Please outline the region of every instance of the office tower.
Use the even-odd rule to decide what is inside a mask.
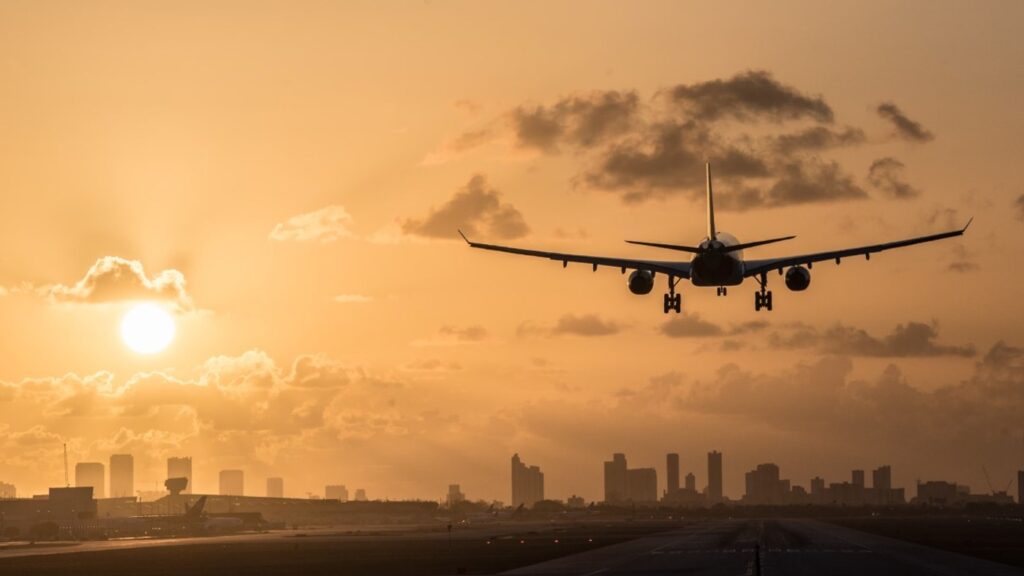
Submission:
[[[667,469],[666,473],[667,487],[666,486],[667,493],[671,493],[680,489],[680,476],[679,455],[676,453],[668,453],[666,459],[666,465]]]
[[[604,476],[605,502],[622,502],[628,497],[627,481],[627,464],[625,455],[620,453],[615,453],[611,461],[604,462]]]
[[[272,498],[284,498],[284,485],[283,478],[277,477],[269,477],[266,481],[266,496]]]
[[[820,477],[813,477],[810,483],[812,500],[816,503],[823,503],[825,496],[825,480]]]
[[[219,494],[229,496],[240,496],[244,495],[244,474],[242,470],[232,469],[234,470],[222,470],[219,475]]]
[[[465,500],[465,494],[461,492],[460,485],[456,484],[451,484],[448,488],[448,492],[446,498],[447,504],[449,508],[452,508]]]
[[[780,471],[778,466],[771,463],[758,465],[755,470],[747,473],[745,477],[746,485],[746,492],[744,498],[745,503],[756,505],[776,505],[783,504],[790,489],[790,481],[780,479]]]
[[[694,473],[688,473],[685,478],[685,490],[690,491],[696,492],[696,481]]]
[[[174,478],[183,477],[188,479],[188,484],[182,493],[189,494],[193,493],[192,457],[172,457],[167,459],[167,478]]]
[[[110,469],[110,496],[113,498],[134,497],[134,462],[132,454],[117,454],[110,457],[109,465]]]
[[[854,486],[865,487],[865,474],[864,470],[852,470],[852,482],[851,482]]]
[[[337,500],[341,502],[346,502],[349,498],[349,494],[347,488],[343,485],[329,485],[325,487],[325,499],[333,500]]]
[[[8,483],[0,482],[0,499],[12,499],[16,498],[16,489],[15,485]]]
[[[532,507],[535,503],[544,499],[544,475],[537,466],[526,466],[516,453],[511,460],[511,474],[512,506],[517,507],[521,505]]]
[[[720,452],[716,451],[708,452],[708,476],[707,499],[710,504],[721,502],[723,498],[722,456]]]
[[[101,498],[105,498],[105,468],[103,463],[77,463],[75,469],[75,487],[93,487],[93,497],[97,499]]]
[[[365,489],[359,488],[355,490],[354,501],[367,501],[367,497],[366,494]]]
[[[891,474],[891,466],[886,465],[872,471],[873,480],[872,487],[877,491],[888,491],[892,489]]]
[[[657,502],[657,477],[655,468],[639,468],[627,470],[627,500],[634,502]]]

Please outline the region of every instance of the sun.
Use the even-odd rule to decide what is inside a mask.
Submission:
[[[155,354],[165,349],[173,340],[175,333],[175,325],[172,315],[164,308],[151,303],[142,303],[134,306],[125,313],[121,321],[121,337],[126,346],[135,352],[141,354]]]

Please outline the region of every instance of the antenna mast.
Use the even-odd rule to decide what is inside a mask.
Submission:
[[[68,470],[67,452],[66,443],[63,444],[64,465],[65,487],[70,487],[69,481]]]

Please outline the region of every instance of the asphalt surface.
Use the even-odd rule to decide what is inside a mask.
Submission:
[[[779,575],[903,575],[1022,575],[1024,571],[1008,566],[808,519],[779,519],[775,520],[716,520],[697,523],[669,532],[654,535],[509,571],[503,574],[526,576],[591,576],[638,575],[649,576],[677,574],[738,576]]]

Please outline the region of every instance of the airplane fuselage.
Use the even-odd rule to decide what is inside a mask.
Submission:
[[[718,232],[714,241],[707,238],[703,239],[699,245],[701,253],[694,256],[691,260],[691,283],[695,286],[735,286],[742,283],[744,276],[744,269],[742,255],[742,250],[727,252],[722,251],[723,248],[739,245],[739,241],[731,234]]]

